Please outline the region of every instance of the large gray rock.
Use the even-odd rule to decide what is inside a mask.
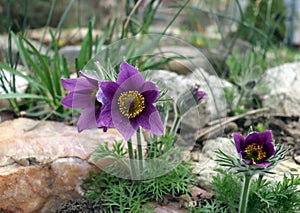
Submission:
[[[270,92],[264,96],[263,105],[265,107],[269,107],[276,113],[285,115],[290,116],[300,116],[300,86],[299,88],[300,80],[300,63],[289,63],[276,67],[267,70],[265,75],[261,83],[269,87]]]
[[[214,69],[213,71],[212,67],[207,58],[211,59],[213,62],[212,58],[213,59],[212,55],[207,52],[188,45],[179,40],[178,42],[183,44],[180,45],[172,44],[165,46],[160,47],[157,54],[160,53],[162,56],[162,58],[173,57],[180,57],[176,59],[175,58],[163,65],[161,65],[161,69],[166,69],[175,72],[179,74],[184,74],[184,75],[188,74],[197,67],[200,67],[205,70],[211,74],[215,74]],[[185,44],[185,46],[182,45]]]
[[[90,172],[98,170],[97,166],[103,167],[103,165],[95,165],[91,159],[91,155],[95,147],[99,144],[105,142],[111,142],[122,139],[116,130],[111,129],[106,133],[96,129],[83,132],[78,135],[76,127],[67,126],[61,123],[45,121],[31,131],[25,130],[40,122],[28,119],[20,118],[11,121],[7,121],[0,124],[0,208],[10,212],[49,212],[49,209],[54,209],[64,200],[78,198],[82,196],[84,192],[81,187],[84,178],[88,177]]]
[[[200,88],[207,93],[207,94],[202,103],[200,103],[198,107],[191,106],[190,110],[183,118],[182,123],[187,126],[193,130],[201,128],[207,124],[210,121],[217,119],[221,117],[226,116],[227,106],[226,102],[223,95],[223,88],[232,86],[230,83],[217,77],[217,76],[208,74],[207,72],[200,68],[186,75],[180,75],[176,73],[164,70],[154,70],[150,72],[150,79],[151,79],[160,83],[160,88],[167,88],[168,90],[167,95],[171,97],[174,100],[176,100],[196,84],[200,85]],[[191,94],[188,93],[190,97]]]
[[[213,139],[205,141],[204,141],[202,150],[201,151],[197,151],[192,154],[192,158],[194,167],[193,171],[197,176],[197,185],[207,190],[212,190],[212,184],[211,186],[212,177],[216,175],[217,175],[216,168],[220,167],[216,161],[216,157],[215,150],[216,152],[219,148],[220,149],[226,153],[231,154],[237,157],[237,153],[234,146],[232,144],[228,138],[215,138],[217,139]]]

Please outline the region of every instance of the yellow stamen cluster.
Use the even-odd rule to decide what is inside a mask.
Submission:
[[[252,144],[248,146],[247,147],[245,151],[247,154],[245,158],[251,160],[252,162],[252,164],[256,164],[262,160],[266,158],[266,153],[267,152],[263,151],[263,146],[255,144]]]
[[[133,118],[140,114],[143,110],[145,107],[145,98],[137,91],[127,91],[122,93],[118,99],[118,103],[121,114],[129,118]]]

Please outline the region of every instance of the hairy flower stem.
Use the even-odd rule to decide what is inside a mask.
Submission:
[[[132,179],[136,179],[136,175],[135,171],[136,173],[135,165],[135,161],[133,149],[132,143],[131,139],[127,141],[128,151],[130,163],[130,171],[131,177]]]
[[[250,184],[252,176],[248,174],[244,174],[244,180],[242,192],[240,200],[239,209],[239,213],[246,213],[247,211],[247,206],[249,194],[250,186]]]
[[[138,152],[139,168],[139,172],[142,172],[144,167],[144,159],[142,146],[141,139],[141,130],[139,127],[137,130],[137,146]]]
[[[181,119],[181,113],[180,115],[179,110],[177,106],[176,108],[176,112],[175,110],[176,114],[176,117],[173,123],[170,131],[171,135],[175,135],[178,129]]]

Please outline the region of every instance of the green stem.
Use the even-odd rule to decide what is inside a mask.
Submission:
[[[180,8],[178,11],[171,20],[165,28],[162,33],[162,35],[165,35],[170,26],[172,25],[175,20],[180,14],[187,5],[188,5],[189,1],[190,0],[187,0]]]
[[[144,167],[144,159],[142,146],[141,139],[141,132],[139,127],[137,130],[137,146],[138,152],[139,168],[139,172],[142,172]]]
[[[134,179],[135,179],[136,175],[135,173],[136,169],[135,171],[135,166],[134,159],[135,161],[134,155],[132,143],[131,139],[127,141],[128,151],[130,163],[130,170],[131,178]]]
[[[172,127],[170,131],[171,135],[176,135],[177,130],[181,119],[181,113],[180,115],[179,110],[176,106],[176,112],[175,110],[176,117],[173,123]]]
[[[244,96],[245,88],[244,90],[245,85],[243,85],[241,89],[239,97],[237,102],[236,105],[235,109],[239,107],[241,104],[242,98],[246,96]]]
[[[242,193],[239,206],[239,213],[246,213],[247,211],[247,207],[248,199],[249,195],[250,183],[252,176],[248,174],[245,174],[244,177],[244,181],[243,186]]]

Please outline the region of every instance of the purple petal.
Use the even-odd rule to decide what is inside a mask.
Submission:
[[[142,87],[140,92],[151,91],[158,91],[158,88],[156,84],[152,82],[148,81],[146,81],[145,83],[144,81],[143,87]]]
[[[77,123],[78,131],[79,132],[84,131],[82,130],[88,129],[97,128],[97,125],[95,115],[95,108],[96,107],[92,106],[84,109],[81,114]]]
[[[92,91],[96,89],[98,89],[98,84],[94,85],[96,84],[91,84],[87,79],[83,78],[78,78],[74,89],[73,91],[77,91],[88,90]]]
[[[125,80],[120,84],[120,88],[125,91],[131,91],[135,90],[140,92],[140,91],[144,85],[145,82],[143,76],[139,73],[136,74],[131,76]]]
[[[154,83],[150,82],[145,82],[141,91],[140,91],[143,96],[144,96],[147,103],[154,103],[157,99],[159,95],[159,92],[157,87]]]
[[[247,136],[245,139],[245,145],[248,146],[246,145],[256,144],[263,145],[263,140],[261,140],[261,137],[258,132],[253,132],[248,135]]]
[[[156,135],[162,135],[164,134],[164,130],[163,123],[159,114],[159,113],[155,107],[151,104],[149,104],[139,116],[138,114],[137,120],[140,125],[145,129]]]
[[[106,105],[102,108],[100,113],[101,121],[102,122],[98,121],[97,120],[97,124],[101,125],[99,126],[114,127],[112,120],[111,109],[111,105],[109,104],[107,105]]]
[[[65,78],[61,78],[61,82],[63,86],[66,90],[72,91],[74,90],[78,79],[76,78],[67,79]]]
[[[114,127],[112,126],[105,125],[105,123],[103,121],[103,117],[101,115],[101,109],[103,108],[95,107],[95,113],[96,123],[98,128],[102,128],[103,130],[103,132],[107,132],[107,129],[110,127]]]
[[[66,107],[73,108],[73,94],[75,93],[72,92],[70,93],[66,96],[66,97],[62,99],[61,103]]]
[[[72,79],[61,78],[61,82],[64,88],[70,91],[74,91],[89,90],[93,90],[98,87],[98,81],[95,80],[91,81],[87,80],[89,79],[83,78],[70,78]]]
[[[120,65],[120,71],[118,75],[117,82],[119,84],[121,84],[129,78],[134,75],[139,74],[140,74],[138,70],[134,67],[126,62],[122,62]]]
[[[202,90],[198,90],[196,91],[197,101],[199,101],[203,99],[204,99],[207,94],[203,91]]]
[[[254,164],[252,164],[252,166],[256,166],[267,167],[270,165],[270,162],[266,162],[268,161],[260,163]]]
[[[119,85],[117,83],[110,81],[108,82],[101,82],[100,87],[100,88],[103,92],[104,95],[106,99],[110,102],[112,101],[118,88],[119,88]]]
[[[129,119],[121,114],[119,113],[114,113],[112,116],[112,120],[115,127],[123,136],[126,141],[128,141],[131,137],[136,131],[138,127],[138,125],[132,125]]]
[[[264,141],[264,144],[271,143],[273,142],[272,136],[272,132],[271,130],[267,130],[261,133],[259,133],[260,139],[260,140]]]
[[[272,143],[266,143],[264,146],[264,151],[266,151],[266,158],[268,158],[274,155],[275,155],[276,151],[275,150],[274,144]]]
[[[141,93],[141,94],[145,99],[145,104],[150,104],[154,103],[157,99],[159,95],[159,92],[157,91],[151,90],[153,91],[146,91]]]
[[[93,104],[94,97],[93,99],[91,96],[91,92],[89,91],[81,91],[82,93],[72,91],[63,99],[62,99],[61,103],[65,106],[71,108],[84,108],[92,104]]]
[[[137,120],[138,119],[132,118],[134,119],[130,119],[130,123],[132,127],[132,128],[137,130],[138,126],[139,128],[139,124]]]
[[[138,127],[134,121],[133,121],[132,125],[130,119],[120,113],[119,107],[117,103],[117,97],[114,97],[114,99],[112,101],[110,114],[114,127],[123,135],[124,139],[128,141],[131,137],[136,131]]]
[[[245,151],[241,151],[240,154],[242,157],[243,158],[245,158],[247,154]]]
[[[88,81],[89,81],[89,83],[95,86],[98,86],[98,81],[99,83],[100,79],[97,79],[90,77],[84,73],[80,71],[79,70],[78,74],[83,77]]]
[[[129,140],[131,137],[136,131],[138,127],[138,123],[133,119],[130,119],[120,113],[119,105],[117,103],[117,97],[114,97],[114,98],[111,105],[111,110],[110,115],[112,119],[112,122],[115,127],[123,136],[125,140]]]
[[[245,140],[245,143],[246,145],[255,143],[263,146],[267,143],[272,143],[272,132],[271,130],[267,130],[261,133],[257,132],[253,132],[248,135]]]
[[[103,105],[108,103],[108,102],[102,90],[101,89],[100,87],[97,93],[96,92],[96,97],[97,101],[99,101],[102,105],[103,103]]]
[[[163,123],[159,114],[157,110],[156,111],[152,113],[149,117],[149,119],[151,127],[150,132],[151,132],[156,135],[162,135],[164,134],[164,130]]]
[[[151,129],[151,125],[150,122],[149,117],[152,113],[156,111],[156,108],[151,104],[147,105],[146,104],[146,108],[136,117],[137,122],[145,129],[149,131]]]
[[[252,161],[247,159],[243,159],[243,162],[249,165],[252,165]]]
[[[238,133],[233,133],[232,136],[234,140],[236,148],[239,154],[240,153],[245,149],[245,141],[243,136]]]

